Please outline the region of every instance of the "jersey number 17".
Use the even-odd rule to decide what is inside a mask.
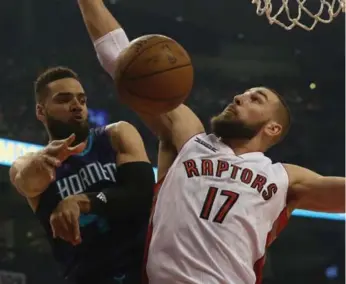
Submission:
[[[227,198],[223,204],[219,209],[217,213],[213,219],[213,222],[220,223],[222,223],[230,210],[233,207],[237,200],[239,196],[239,194],[232,191],[226,190],[221,190],[220,195],[222,196],[226,196]],[[203,207],[200,214],[200,218],[204,219],[209,220],[211,211],[218,193],[219,193],[219,189],[215,187],[210,187],[204,202]]]

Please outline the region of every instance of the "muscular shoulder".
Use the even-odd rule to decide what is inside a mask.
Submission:
[[[111,143],[113,148],[117,153],[117,163],[120,164],[128,162],[139,161],[149,161],[147,156],[142,138],[137,129],[133,125],[125,121],[121,121],[116,123],[111,124],[106,127],[106,131],[111,139]]]
[[[139,134],[136,128],[131,124],[125,121],[121,121],[114,123],[110,124],[105,127],[105,130],[109,136],[113,139],[115,138],[124,137],[126,133],[133,134]]]

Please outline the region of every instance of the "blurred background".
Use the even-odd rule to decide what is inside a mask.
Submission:
[[[292,110],[294,122],[290,133],[284,142],[267,154],[274,160],[293,163],[310,168],[324,175],[345,175],[345,19],[343,14],[330,24],[319,24],[313,32],[298,30],[286,31],[277,26],[270,26],[265,17],[258,17],[250,0],[179,0],[173,1],[151,0],[109,0],[108,5],[132,39],[144,34],[155,33],[165,34],[179,41],[191,54],[196,71],[195,86],[188,103],[208,127],[209,118],[229,102],[235,94],[253,86],[262,85],[274,88],[286,98]],[[49,66],[65,65],[79,73],[89,98],[90,120],[93,125],[101,125],[120,120],[126,120],[136,125],[142,134],[153,164],[156,165],[157,142],[133,113],[118,103],[111,80],[100,67],[85,29],[75,0],[17,0],[13,1],[0,1],[1,16],[0,21],[1,42],[0,49],[0,267],[0,284],[61,284],[65,283],[59,276],[43,232],[26,203],[10,186],[8,178],[8,167],[15,157],[47,143],[47,136],[41,124],[36,121],[33,86],[36,76]],[[345,215],[314,215],[304,212],[296,212],[287,228],[269,250],[264,283],[327,284],[345,283]],[[311,9],[318,9],[320,1],[310,0]]]

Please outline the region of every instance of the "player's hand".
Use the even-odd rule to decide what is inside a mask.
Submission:
[[[55,180],[55,169],[60,166],[62,162],[72,155],[80,153],[85,149],[86,141],[75,146],[71,146],[75,140],[75,135],[73,134],[66,139],[60,140],[55,140],[49,143],[44,149],[26,156],[20,157],[26,166],[24,166],[20,174],[16,176],[16,187],[26,189],[30,188],[30,191],[40,193],[49,186],[49,184]],[[36,197],[36,194],[32,195]]]
[[[61,140],[54,140],[49,143],[43,150],[37,152],[33,157],[33,166],[32,170],[35,170],[35,175],[39,174],[41,178],[47,182],[51,182],[55,180],[55,169],[61,165],[61,163],[71,156],[82,152],[85,148],[85,141],[75,146],[70,146],[75,140],[75,136],[73,133],[71,136],[65,139]],[[46,179],[49,178],[49,181]]]
[[[77,245],[81,243],[80,228],[79,226],[80,208],[77,202],[73,196],[69,196],[60,202],[56,208],[53,212],[50,217],[50,223],[52,231],[53,238],[60,238],[73,245]]]
[[[61,162],[65,161],[68,158],[73,155],[81,153],[85,148],[87,142],[83,142],[77,145],[73,146],[71,146],[75,140],[76,137],[74,133],[67,138],[62,140],[54,140],[49,143],[41,152],[41,156],[45,158],[47,163],[53,166],[59,166]]]

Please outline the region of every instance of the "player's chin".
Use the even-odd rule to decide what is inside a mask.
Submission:
[[[233,122],[237,119],[235,115],[235,114],[228,112],[223,112],[218,115],[211,118],[211,122],[210,120],[211,125],[216,124],[226,125]]]
[[[76,125],[83,125],[87,124],[87,119],[80,117],[71,117],[68,122],[69,124]]]
[[[228,130],[229,132],[229,127],[230,121],[226,119],[221,116],[217,116],[212,118],[210,123],[212,132],[217,136],[223,138],[223,136],[227,136]]]

